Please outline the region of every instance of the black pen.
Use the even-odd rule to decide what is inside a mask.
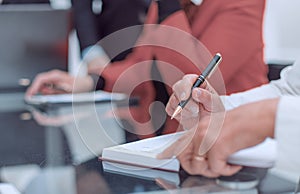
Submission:
[[[191,98],[192,96],[192,90],[197,87],[204,83],[205,79],[210,77],[210,76],[214,71],[217,67],[220,62],[221,62],[222,58],[222,56],[218,53],[217,53],[210,62],[206,68],[199,76],[192,86],[190,95],[188,99],[180,102],[174,112],[171,118],[172,119],[179,114]]]

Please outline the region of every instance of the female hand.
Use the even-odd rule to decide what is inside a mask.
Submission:
[[[183,136],[160,154],[157,158],[169,158],[176,154],[183,168],[190,174],[200,174],[209,177],[217,177],[222,175],[227,176],[231,175],[237,172],[241,169],[241,166],[232,165],[227,163],[227,160],[230,155],[242,149],[250,147],[258,144],[265,140],[266,137],[273,137],[274,133],[274,126],[277,108],[277,106],[279,99],[271,99],[257,102],[244,105],[230,111],[226,112],[224,123],[221,127],[220,133],[218,135],[217,140],[212,146],[204,157],[199,157],[199,150],[203,141],[206,139],[205,134],[208,130],[219,130],[214,127],[210,128],[212,118],[216,121],[219,119],[223,119],[222,113],[214,113],[201,119],[197,129],[192,133],[189,131]],[[180,147],[185,149],[181,150],[180,151]]]
[[[184,129],[190,129],[196,126],[200,118],[206,116],[210,115],[212,113],[220,112],[224,112],[224,107],[222,102],[219,96],[215,90],[210,86],[208,82],[204,82],[201,86],[201,88],[194,88],[192,92],[192,98],[181,112],[174,118],[179,121],[179,123],[183,125]],[[178,105],[180,101],[188,99],[191,93],[191,89],[193,84],[198,77],[198,75],[193,74],[189,74],[184,76],[182,80],[179,81],[173,85],[173,93],[169,100],[169,101],[166,107],[166,112],[171,116],[175,110]]]
[[[91,90],[93,85],[93,81],[89,76],[87,77],[76,77],[76,78],[70,75],[66,72],[59,70],[54,70],[47,72],[38,74],[35,78],[31,85],[27,90],[26,92],[26,96],[31,96],[37,94],[37,93],[48,94],[70,93],[73,92],[77,93],[82,92],[86,92]]]

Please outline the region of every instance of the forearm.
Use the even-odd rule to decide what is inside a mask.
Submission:
[[[258,144],[264,141],[267,137],[274,138],[274,133],[276,118],[277,109],[279,100],[279,98],[274,98],[272,99],[264,100],[257,102],[247,104],[227,112],[224,124],[225,130],[228,130],[228,143],[232,148],[231,152],[233,153],[241,149],[247,148]]]
[[[299,118],[300,112],[300,96],[283,96],[280,100],[278,107],[276,118],[275,131],[275,138],[277,141],[277,158],[276,169],[282,170],[286,172],[290,175],[298,179],[300,172],[300,149],[299,151],[300,143],[299,139],[300,137],[300,132],[299,128],[300,122]]]
[[[231,110],[229,109],[235,108],[241,105],[265,99],[273,98],[278,97],[285,95],[300,95],[300,78],[299,74],[300,70],[300,61],[297,61],[292,67],[282,70],[281,79],[274,81],[270,82],[270,83],[250,90],[230,95],[231,96],[222,96],[221,98],[224,104],[226,110]]]
[[[80,45],[80,49],[82,50],[88,47],[89,46],[93,45],[98,42],[97,33],[95,22],[95,19],[92,10],[92,0],[72,0],[72,6],[74,13],[74,17],[75,29],[76,29]]]
[[[276,87],[272,85],[268,84],[261,86],[247,91],[238,93],[232,94],[228,96],[221,96],[221,99],[223,103],[226,110],[230,110],[234,108],[236,108],[242,105],[267,99],[279,97],[282,95],[281,91]]]

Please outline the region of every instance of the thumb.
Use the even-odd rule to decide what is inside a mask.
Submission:
[[[242,166],[234,165],[226,164],[225,166],[220,173],[221,175],[226,176],[230,176],[234,174],[235,174],[242,169]]]

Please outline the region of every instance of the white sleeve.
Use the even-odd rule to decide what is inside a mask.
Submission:
[[[276,164],[276,168],[290,173],[295,175],[296,177],[300,177],[300,96],[285,96],[280,99],[277,110],[275,128],[275,138],[277,141],[278,157]]]
[[[257,101],[265,99],[279,97],[281,94],[280,90],[277,89],[277,88],[270,84],[267,84],[244,92],[233,94],[229,96],[221,96],[221,99],[224,105],[226,110],[229,110],[237,107],[241,105]]]
[[[273,81],[268,84],[253,89],[248,91],[239,93],[233,94],[229,96],[222,96],[221,98],[223,102],[226,109],[226,111],[244,104],[261,100],[279,97],[285,95],[300,95],[300,59],[294,65],[286,68],[281,72],[281,79]]]

